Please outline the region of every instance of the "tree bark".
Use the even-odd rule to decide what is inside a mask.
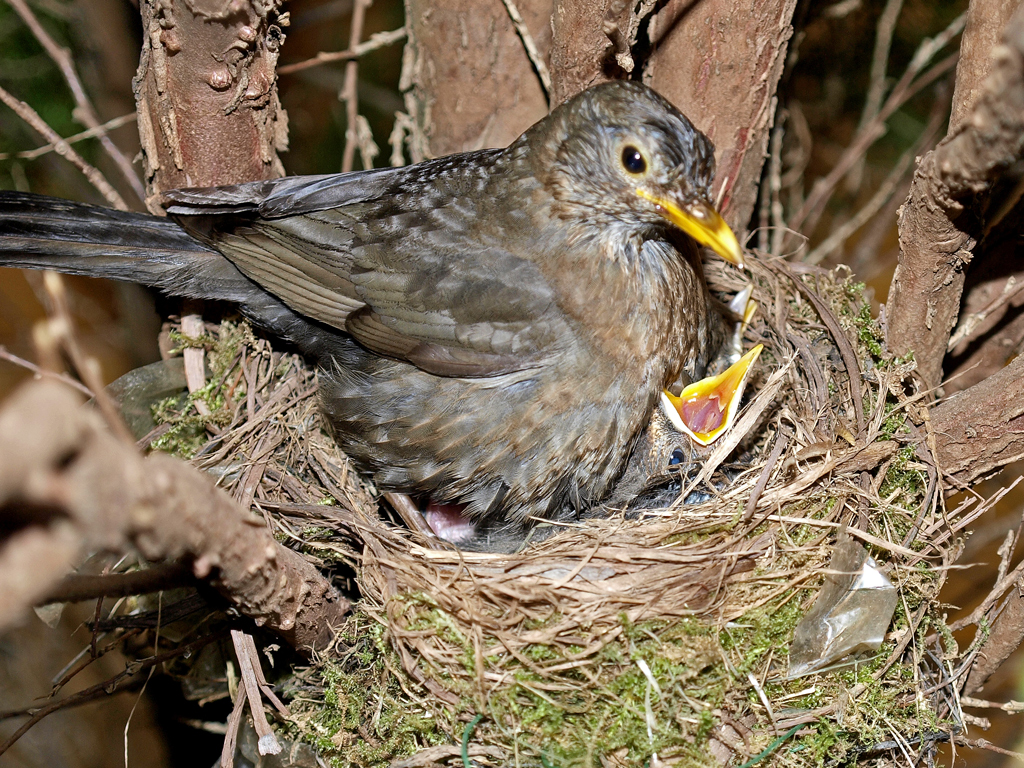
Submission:
[[[147,189],[147,207],[159,213],[159,194],[167,189],[221,185],[283,176],[284,172],[277,153],[287,148],[287,117],[279,103],[276,87],[276,65],[287,19],[280,13],[280,0],[265,4],[222,0],[148,0],[142,4],[143,45],[139,68],[134,83]]]
[[[931,429],[935,436],[939,468],[962,485],[968,485],[997,471],[1007,464],[1024,458],[1024,357],[1019,357],[1009,365],[970,388],[954,395],[930,411]]]
[[[406,105],[415,126],[409,144],[412,161],[490,147],[504,147],[549,111],[546,95],[505,6],[498,0],[485,4],[467,0],[405,0],[408,30],[402,89],[407,90]],[[552,0],[519,0],[516,6],[543,59],[547,59],[551,41],[550,23]]]
[[[97,414],[81,407],[81,398],[62,385],[45,382],[28,384],[13,395],[0,412],[0,515],[13,530],[0,541],[0,630],[8,626],[28,607],[48,595],[85,552],[98,550],[121,551],[133,545],[150,561],[177,561],[189,564],[195,576],[212,584],[242,613],[280,634],[292,646],[305,651],[328,647],[351,604],[301,555],[276,543],[262,520],[239,508],[208,476],[183,462],[158,453],[147,458],[106,431]]]
[[[959,311],[965,271],[972,259],[975,246],[983,231],[976,217],[985,195],[1012,164],[1021,159],[1024,148],[1024,12],[1018,10],[1006,30],[1001,44],[991,52],[992,69],[969,116],[961,120],[957,128],[919,162],[909,197],[899,214],[900,257],[889,292],[886,335],[889,349],[899,355],[913,353],[925,386],[934,387],[941,381],[943,361],[951,332]]]
[[[654,50],[643,79],[682,110],[715,143],[717,167],[714,194],[729,225],[740,234],[745,233],[756,203],[760,179],[776,108],[776,90],[785,64],[796,0],[772,0],[756,3],[733,0],[670,0],[651,20],[649,33]]]

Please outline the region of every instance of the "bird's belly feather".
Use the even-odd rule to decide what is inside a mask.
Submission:
[[[650,367],[637,365],[628,372],[597,359],[573,361],[581,376],[566,376],[564,366],[554,365],[488,378],[466,379],[433,377],[405,363],[378,357],[352,343],[336,366],[320,370],[321,405],[343,450],[385,490],[425,491],[437,500],[466,502],[471,515],[479,516],[496,511],[488,506],[497,499],[506,518],[520,521],[530,516],[550,516],[567,503],[592,503],[605,496],[617,478],[638,433],[648,421],[662,384],[643,372]]]

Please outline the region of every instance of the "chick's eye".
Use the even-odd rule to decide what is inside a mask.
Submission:
[[[637,147],[629,145],[623,148],[621,158],[622,164],[626,171],[632,174],[641,174],[645,172],[647,168],[647,163],[643,155]]]

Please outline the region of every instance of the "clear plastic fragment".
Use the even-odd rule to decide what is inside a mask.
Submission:
[[[797,625],[790,651],[789,679],[824,668],[848,658],[877,650],[883,641],[897,604],[897,590],[863,547],[844,531],[839,536],[824,584],[813,606]]]

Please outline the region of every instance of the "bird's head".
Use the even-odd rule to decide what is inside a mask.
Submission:
[[[662,96],[640,83],[619,81],[596,85],[563,104],[521,138],[523,148],[529,148],[541,176],[567,216],[586,215],[643,229],[675,227],[731,262],[742,267],[742,252],[735,236],[710,201],[710,188],[714,173],[714,145]]]

